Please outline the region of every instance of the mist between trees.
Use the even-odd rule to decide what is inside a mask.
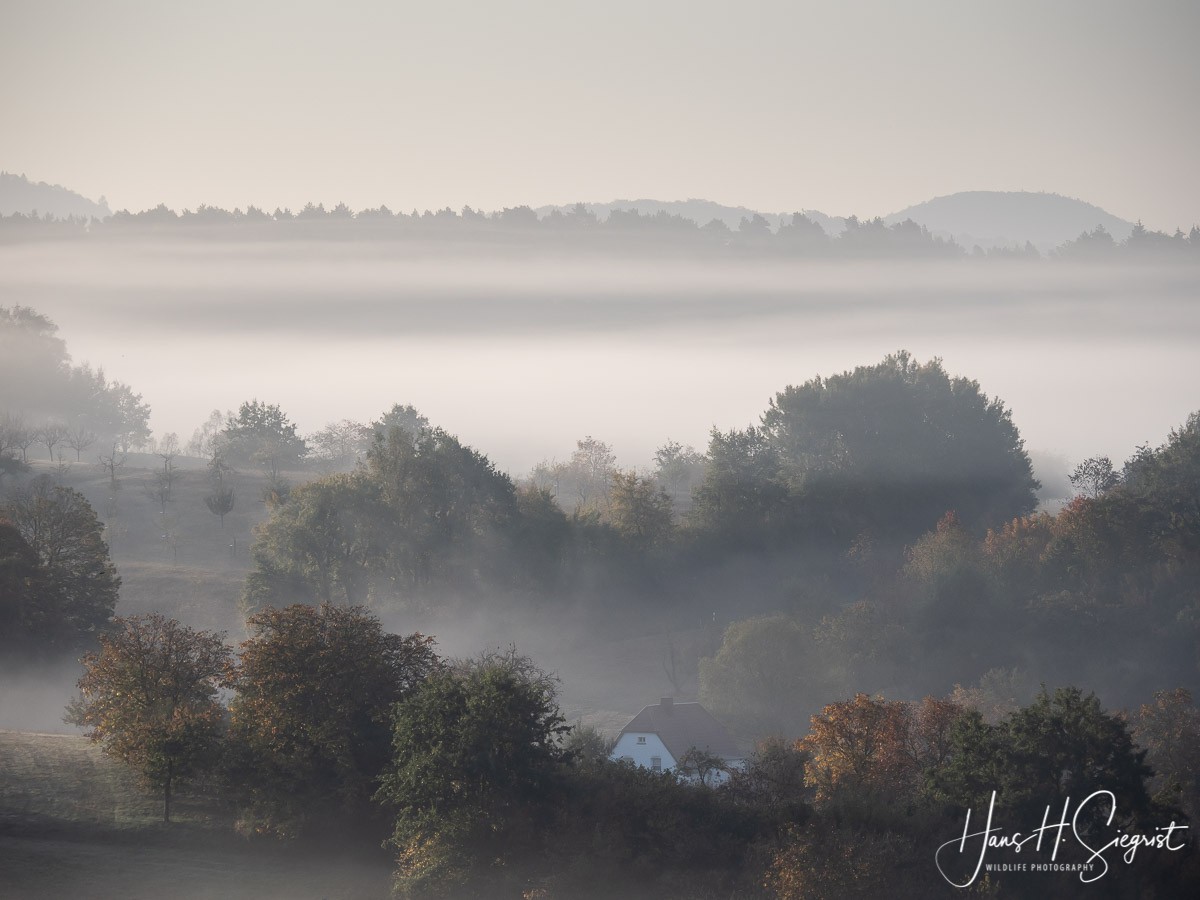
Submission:
[[[411,407],[398,404],[371,423],[339,422],[305,438],[280,407],[255,398],[206,422],[188,443],[165,437],[130,464],[138,438],[113,426],[90,471],[113,504],[139,483],[174,567],[188,547],[170,543],[171,517],[202,517],[217,532],[251,505],[262,520],[237,567],[248,638],[235,653],[222,639],[163,617],[113,619],[120,582],[106,546],[123,524],[115,504],[102,524],[67,462],[31,459],[15,435],[92,411],[71,389],[73,368],[50,322],[30,309],[5,310],[4,340],[31,353],[0,358],[15,374],[42,365],[37,403],[23,404],[18,380],[1,380],[8,409],[0,437],[6,495],[0,510],[0,633],[7,664],[92,650],[71,716],[163,793],[165,815],[179,784],[209,784],[247,833],[290,838],[349,829],[376,841],[390,833],[401,891],[418,896],[452,890],[581,897],[597,878],[662,879],[661,896],[843,896],[849,875],[871,884],[896,867],[912,873],[915,897],[936,889],[916,872],[928,841],[986,788],[966,776],[985,769],[1015,789],[1057,759],[1028,736],[1056,721],[1071,722],[1080,785],[1121,778],[1133,824],[1196,807],[1194,746],[1200,574],[1200,414],[1123,463],[1088,459],[1072,474],[1076,496],[1056,512],[1037,511],[1038,484],[1009,409],[971,380],[900,351],[877,363],[783,388],[752,427],[713,432],[705,449],[664,442],[649,470],[621,470],[604,441],[588,435],[565,461],[548,460],[517,480]],[[673,694],[698,697],[759,753],[750,769],[721,792],[603,762],[603,742],[581,729],[568,736],[552,679],[517,652],[448,661],[422,635],[390,635],[380,623],[434,617],[542,621],[564,641],[664,634],[659,661]],[[113,701],[132,671],[155,673],[145,702]],[[841,730],[864,741],[860,759],[830,754]],[[1196,878],[1194,864],[1127,877]],[[1136,720],[1105,711],[1091,691],[1112,706],[1146,705]],[[1014,815],[1042,802],[1033,789],[1010,800]],[[1083,689],[1035,692],[1038,685],[1078,685]]]
[[[687,649],[671,680],[739,721],[748,737],[782,728],[797,730],[827,697],[862,689],[910,699],[976,682],[991,670],[1019,668],[1037,682],[1086,684],[1114,703],[1133,702],[1164,686],[1192,686],[1195,675],[1197,418],[1194,414],[1157,448],[1144,447],[1121,467],[1097,458],[1079,465],[1075,498],[1058,512],[1037,512],[1038,484],[1009,410],[969,379],[899,351],[879,363],[785,388],[752,427],[714,432],[703,450],[667,440],[645,470],[622,470],[604,440],[585,436],[568,459],[545,461],[517,480],[408,405],[397,404],[372,423],[336,422],[304,438],[280,407],[257,399],[209,418],[186,444],[169,434],[139,456],[139,472],[124,462],[137,437],[128,425],[121,444],[93,451],[91,491],[104,490],[103,537],[187,561],[199,521],[229,547],[234,572],[243,571],[242,613],[299,602],[366,605],[386,615],[485,615],[516,609],[612,634],[688,632]],[[26,354],[5,357],[0,453],[9,486],[4,506],[12,570],[33,571],[11,595],[9,645],[31,654],[76,645],[66,634],[27,641],[25,635],[73,628],[85,641],[116,606],[108,592],[93,601],[65,594],[67,565],[101,565],[100,519],[71,485],[70,457],[31,473],[26,440],[52,422],[91,412],[71,389],[73,369],[51,322],[30,309],[5,310],[3,339]],[[144,528],[121,515],[132,489],[153,504]],[[31,402],[20,388],[33,372],[39,385]],[[122,385],[141,424],[146,406]],[[757,646],[759,630],[775,647]]]

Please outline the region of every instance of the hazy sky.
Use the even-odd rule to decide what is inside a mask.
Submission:
[[[0,35],[0,168],[69,187],[120,208],[304,204],[307,200],[398,209],[474,206],[481,209],[618,198],[705,198],[772,211],[813,208],[836,214],[883,215],[929,197],[970,189],[1047,190],[1095,202],[1115,214],[1168,230],[1200,221],[1200,171],[1193,154],[1199,144],[1200,2],[1177,2],[828,2],[553,0],[466,2],[128,2],[3,0]]]

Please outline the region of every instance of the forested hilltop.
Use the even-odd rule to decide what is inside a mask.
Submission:
[[[252,206],[230,210],[209,206],[178,212],[163,205],[138,212],[121,210],[104,219],[19,213],[0,217],[0,241],[59,240],[124,240],[153,237],[237,241],[370,241],[412,245],[427,253],[430,245],[486,251],[513,250],[635,255],[680,255],[686,257],[766,257],[826,259],[953,259],[964,258],[1035,260],[1194,262],[1200,258],[1200,225],[1168,233],[1145,228],[1140,222],[1117,238],[1100,221],[1065,242],[1040,248],[1033,242],[982,241],[983,247],[969,235],[934,231],[910,218],[831,218],[814,212],[768,217],[751,212],[731,228],[722,217],[702,222],[660,208],[650,214],[635,208],[605,207],[603,219],[588,205],[549,209],[544,215],[525,205],[488,213],[470,208],[395,212],[384,206],[356,211],[341,203],[329,208],[311,202],[299,210],[277,209],[271,212]]]

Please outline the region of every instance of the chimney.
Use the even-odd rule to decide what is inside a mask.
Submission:
[[[673,697],[665,697],[660,699],[660,708],[664,713],[669,714],[673,711]]]

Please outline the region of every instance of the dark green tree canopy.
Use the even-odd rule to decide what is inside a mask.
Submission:
[[[840,533],[868,531],[910,539],[931,528],[947,510],[954,510],[966,528],[977,532],[1033,510],[1037,484],[1021,438],[1004,403],[983,394],[976,381],[948,375],[937,358],[921,364],[903,350],[874,365],[789,387],[775,397],[762,419],[768,445],[778,454],[781,479],[797,504],[818,509],[822,526]]]
[[[18,530],[7,520],[0,518],[0,659],[29,655],[34,647],[45,639],[44,635],[55,630],[53,603],[46,603],[45,573],[41,568],[36,554]]]
[[[229,460],[237,463],[258,465],[274,479],[279,473],[296,467],[307,451],[306,443],[297,433],[296,427],[278,405],[270,404],[255,399],[243,403],[235,416],[226,426],[221,436],[220,449]]]
[[[484,590],[515,582],[520,568],[510,556],[522,533],[515,485],[484,456],[439,428],[421,428],[416,434],[398,426],[375,438],[365,467],[351,474],[328,476],[296,488],[261,530],[254,551],[256,567],[247,580],[245,599],[249,608],[298,601],[360,604],[379,596],[421,604],[430,593],[476,596]]]
[[[368,456],[368,473],[387,512],[391,534],[389,555],[394,576],[403,584],[418,588],[433,581],[450,582],[459,587],[471,587],[491,568],[502,563],[504,536],[517,512],[515,485],[485,456],[440,428],[422,429],[415,435],[395,426],[384,436],[377,438]]]
[[[1153,523],[1144,529],[1161,549],[1177,559],[1195,560],[1200,553],[1200,410],[1190,414],[1184,425],[1172,430],[1166,442],[1154,451],[1144,446],[1125,464],[1122,488],[1108,501],[1112,504],[1130,504],[1152,517]]]
[[[386,511],[381,507],[376,484],[361,472],[333,475],[303,484],[291,491],[287,501],[275,509],[270,519],[261,527],[253,550],[256,568],[247,581],[245,596],[247,606],[254,609],[298,601],[355,605],[366,601],[372,580],[382,580],[382,568],[386,560]]]
[[[1052,694],[1043,687],[1032,704],[1012,713],[997,725],[987,725],[976,711],[963,716],[950,731],[950,754],[945,765],[931,773],[934,795],[962,807],[986,808],[992,790],[997,791],[997,807],[1013,811],[1021,822],[1040,815],[1048,804],[1052,810],[1061,810],[1068,797],[1076,805],[1097,790],[1111,790],[1119,799],[1119,814],[1122,818],[1144,814],[1151,806],[1145,782],[1152,773],[1144,761],[1147,752],[1135,746],[1129,725],[1122,716],[1106,713],[1094,695],[1085,695],[1078,687],[1060,688]],[[1101,823],[1109,809],[1096,806],[1080,827],[1092,828]]]
[[[303,832],[310,823],[332,815],[331,823],[373,820],[369,802],[377,787],[377,779],[390,756],[392,706],[405,698],[441,665],[429,639],[419,634],[401,636],[385,632],[380,622],[364,608],[297,605],[266,609],[248,618],[250,638],[243,643],[233,683],[236,694],[230,705],[232,754],[231,780],[248,828],[285,835]]]
[[[19,581],[24,599],[14,617],[23,624],[24,633],[41,652],[63,652],[81,649],[93,641],[112,618],[121,581],[111,561],[101,525],[92,507],[80,492],[56,484],[47,476],[41,476],[24,488],[14,491],[0,510],[0,518],[7,518],[16,534],[8,534],[0,553],[8,552],[7,564],[0,558],[0,565],[9,569]]]
[[[779,523],[787,518],[787,489],[780,476],[780,457],[763,430],[751,427],[743,431],[721,432],[714,428],[711,433],[704,479],[695,492],[691,519],[699,525],[721,533],[725,538],[736,542],[753,541],[765,531],[776,530]]]
[[[437,890],[488,867],[504,864],[505,857],[525,851],[533,837],[534,820],[545,813],[543,805],[560,763],[567,757],[559,739],[569,730],[556,707],[556,682],[526,659],[513,652],[488,654],[437,673],[394,708],[394,762],[384,776],[378,797],[397,812],[392,842],[401,851],[397,886],[411,890]]]

